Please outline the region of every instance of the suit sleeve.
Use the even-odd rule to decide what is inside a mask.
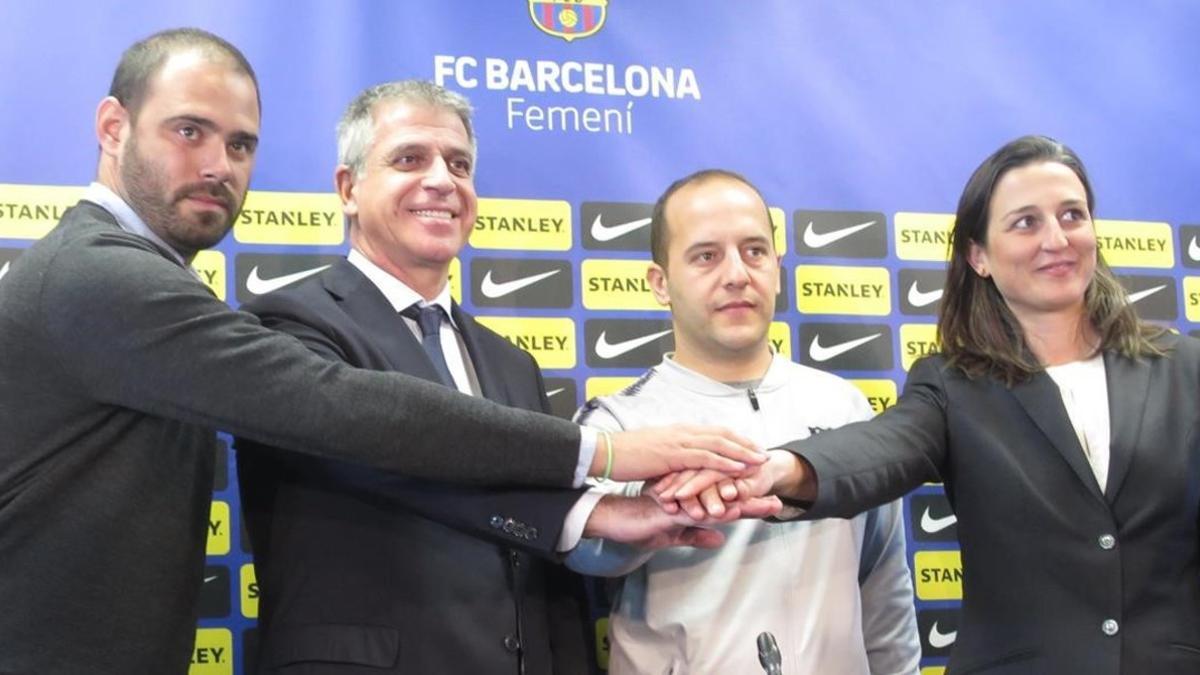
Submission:
[[[808,461],[815,471],[818,487],[817,499],[803,515],[807,519],[830,517],[849,518],[867,509],[899,498],[924,482],[938,479],[946,454],[946,396],[938,359],[927,358],[917,362],[910,371],[903,394],[896,404],[872,420],[854,423],[782,446]]]
[[[187,272],[130,235],[107,233],[83,238],[60,249],[58,261],[41,281],[39,303],[45,339],[61,358],[59,374],[98,400],[152,415],[220,429],[269,445],[372,466],[417,478],[475,484],[565,486],[572,484],[581,434],[573,424],[541,413],[510,409],[401,374],[360,371],[316,356],[295,339],[264,328],[252,315],[231,310]]]
[[[532,553],[559,562],[557,544],[566,516],[586,489],[476,488],[407,478],[344,462],[298,455],[239,438],[236,442],[240,466],[246,467],[248,475],[259,475],[276,467],[354,493],[356,497],[391,508],[398,508],[458,530],[468,535]],[[349,361],[347,352],[307,309],[279,295],[264,304],[268,309],[256,309],[265,326],[295,337],[314,353],[330,361]],[[535,383],[542,411],[548,412],[549,406],[540,374],[530,359],[530,376]]]

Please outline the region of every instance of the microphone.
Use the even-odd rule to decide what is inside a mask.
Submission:
[[[764,670],[767,675],[782,675],[781,654],[776,640],[772,633],[768,632],[762,632],[757,637],[758,658]]]

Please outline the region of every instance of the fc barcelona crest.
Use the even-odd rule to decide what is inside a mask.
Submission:
[[[545,33],[562,38],[569,42],[575,39],[591,36],[600,30],[606,18],[606,11],[608,0],[528,0],[531,18],[536,26]]]

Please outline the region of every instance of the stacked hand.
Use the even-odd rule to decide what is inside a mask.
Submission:
[[[778,514],[783,505],[773,493],[786,488],[803,476],[801,464],[791,452],[775,450],[765,454],[750,441],[723,428],[683,425],[613,433],[613,453],[611,477],[618,480],[658,479],[638,497],[604,497],[590,520],[583,536],[599,536],[652,549],[674,546],[718,547],[724,540],[723,534],[711,526],[745,518],[762,518]],[[591,474],[599,475],[607,461],[604,450],[598,449]]]

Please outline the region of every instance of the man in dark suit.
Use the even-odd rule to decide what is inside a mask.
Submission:
[[[0,607],[0,673],[185,673],[192,647],[213,478],[216,428],[316,455],[355,461],[414,477],[482,484],[579,485],[584,474],[604,472],[607,452],[595,452],[595,440],[563,420],[458,394],[411,376],[354,369],[315,356],[296,340],[264,328],[249,314],[232,311],[206,288],[188,266],[197,251],[214,245],[227,233],[246,194],[259,131],[259,95],[252,68],[234,46],[201,30],[174,30],[154,35],[128,49],[95,116],[100,152],[97,180],[54,230],[14,262],[0,289],[0,416]],[[699,446],[743,457],[735,439],[707,432],[665,433],[613,438],[613,476],[660,475],[669,464],[717,462]]]
[[[644,510],[643,530],[624,533],[626,539],[652,536],[652,523],[667,523],[659,507],[643,497],[628,504],[581,490],[468,491],[425,481],[394,479],[336,461],[269,451],[254,443],[238,442],[240,481],[261,590],[259,672],[322,674],[372,672],[538,674],[589,672],[590,652],[579,578],[553,563],[614,506]],[[535,360],[466,314],[450,297],[449,266],[467,241],[476,218],[477,200],[473,185],[475,150],[467,99],[427,82],[405,81],[371,87],[351,103],[339,127],[339,162],[334,180],[348,221],[352,249],[347,260],[303,283],[261,297],[245,306],[269,327],[294,335],[320,356],[360,368],[405,372],[471,395],[546,413],[550,408]]]

